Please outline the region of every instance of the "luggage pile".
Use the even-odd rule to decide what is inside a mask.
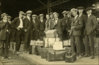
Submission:
[[[56,30],[50,30],[46,32],[46,39],[45,37],[44,42],[40,43],[42,42],[35,43],[37,44],[31,44],[36,46],[35,49],[35,54],[41,56],[42,59],[46,59],[48,61],[61,61],[72,62],[76,61],[76,54],[72,54],[70,43],[70,40],[67,40],[63,42],[62,40],[61,42],[57,35]]]
[[[71,51],[71,47],[66,47],[62,50],[55,50],[52,48],[43,48],[45,47],[41,48],[43,47],[38,47],[38,51],[39,57],[40,55],[42,59],[46,59],[46,60],[51,62],[52,61],[61,61],[72,62],[76,61],[76,54],[72,53]]]

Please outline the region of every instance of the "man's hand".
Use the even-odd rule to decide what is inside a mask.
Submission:
[[[26,32],[27,32],[27,29],[23,30]]]
[[[75,26],[72,26],[71,29],[75,29]]]
[[[19,26],[18,28],[17,26],[17,30],[20,30]]]
[[[6,31],[7,32],[9,32],[8,28]]]

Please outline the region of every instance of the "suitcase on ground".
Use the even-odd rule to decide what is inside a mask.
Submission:
[[[71,46],[70,41],[71,40],[64,40],[63,43],[63,47],[66,47]]]
[[[62,41],[56,41],[53,46],[53,49],[56,50],[64,50]]]
[[[54,38],[48,38],[48,45],[51,49],[52,48],[54,44],[56,39]]]
[[[41,58],[45,58],[46,59],[47,58],[47,54],[48,50],[47,49],[49,48],[41,48]]]
[[[49,61],[63,61],[65,56],[65,52],[67,51],[64,50],[56,51],[52,49],[48,49],[47,56],[46,60]]]
[[[76,54],[75,53],[71,55],[66,54],[65,57],[65,62],[67,62],[71,63],[76,61]]]
[[[65,57],[65,62],[71,62],[69,63],[74,62],[76,61],[76,54],[74,53],[72,53],[71,47],[67,47],[65,48],[66,52]]]
[[[41,50],[42,52],[41,46],[37,46],[36,45],[35,50],[36,55],[41,55]]]
[[[46,36],[46,38],[55,38],[56,30],[49,30],[45,32]]]

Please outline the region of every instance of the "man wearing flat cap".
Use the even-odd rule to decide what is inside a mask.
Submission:
[[[78,59],[79,58],[81,57],[81,39],[82,31],[81,31],[83,26],[83,22],[79,20],[79,15],[76,13],[78,12],[77,9],[73,8],[72,10],[71,8],[71,12],[74,17],[73,17],[71,25],[71,30],[70,34],[71,38],[71,44],[72,52],[75,53],[76,53]],[[75,48],[76,48],[76,49],[75,50]]]
[[[50,15],[50,20],[49,18],[50,24],[50,29],[51,31],[54,27],[54,23],[53,25],[54,22],[54,19],[53,12],[50,12],[49,17]]]
[[[85,33],[84,31],[85,35],[85,53],[86,55],[84,56],[89,56],[90,55],[92,60],[93,58],[94,60],[94,39],[95,33],[97,22],[96,18],[92,13],[92,8],[90,7],[89,6],[86,10],[87,16],[87,20],[85,24]]]
[[[32,17],[32,26],[31,33],[32,31],[31,36],[31,40],[35,40],[34,41],[38,40],[39,27],[39,26],[38,22],[39,24],[38,19],[36,14],[33,14]]]
[[[20,11],[19,14],[20,15],[17,17],[12,21],[12,25],[13,29],[17,30],[15,31],[16,33],[16,52],[19,52],[20,46],[22,41],[23,35],[23,22],[24,24],[23,19],[24,12],[22,11]]]
[[[9,29],[10,29],[8,22],[8,15],[5,13],[2,14],[2,19],[0,23],[0,40],[1,48],[0,53],[1,51],[2,60],[3,58],[7,59],[9,55],[8,56],[9,49],[8,51],[9,47],[9,37],[10,33]]]
[[[39,14],[39,39],[42,40],[43,40],[43,38],[45,35],[44,31],[45,29],[45,23],[44,14]]]
[[[81,41],[82,41],[81,46],[81,55],[84,55],[85,50],[84,45],[84,34],[85,24],[87,20],[87,16],[83,13],[84,11],[84,7],[81,6],[76,9],[78,9],[79,19],[83,24],[82,32]]]
[[[24,30],[25,34],[24,32],[24,38],[25,50],[27,53],[29,51],[30,52],[29,48],[30,50],[30,39],[31,27],[32,20],[31,17],[32,11],[30,10],[29,9],[26,13],[26,18],[22,21],[24,21],[23,27],[24,25]]]
[[[62,13],[64,17],[67,15],[68,11],[65,11],[65,9]]]
[[[31,42],[32,44],[36,44],[36,42],[39,38],[39,22],[36,14],[33,14],[32,16],[32,20],[31,33]],[[36,46],[34,45],[32,45],[32,54],[36,54],[37,50],[36,52]]]
[[[68,11],[64,11],[62,12],[63,16],[61,23],[62,29],[62,40],[64,40],[68,39],[69,35],[68,37],[68,27],[70,24],[68,20],[68,16],[67,18]]]
[[[53,29],[56,29],[56,37],[57,35],[60,39],[61,41],[62,39],[62,30],[61,23],[61,19],[59,19],[59,14],[56,12],[53,13],[54,18],[53,25],[54,23]]]

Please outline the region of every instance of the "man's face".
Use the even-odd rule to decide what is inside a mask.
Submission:
[[[49,19],[49,15],[46,15],[46,19]]]
[[[8,17],[5,15],[3,18],[3,20],[6,20],[3,22],[7,22],[8,21]]]
[[[8,21],[11,21],[11,18],[8,18]]]
[[[40,16],[41,19],[45,18],[43,17],[45,16]]]
[[[30,13],[26,15],[30,17],[32,15]]]
[[[72,14],[74,16],[78,15],[77,14],[77,11],[73,11]]]
[[[92,12],[92,10],[88,10],[87,13],[87,14],[91,14]]]
[[[67,17],[71,17],[71,13],[69,13],[68,12]]]
[[[83,13],[83,9],[79,9],[78,11],[79,13]]]
[[[64,18],[66,15],[67,14],[63,14]]]
[[[22,19],[23,15],[24,14],[19,14],[19,18],[20,16]]]
[[[58,14],[54,14],[54,18],[58,18]]]
[[[50,14],[50,18],[53,18],[54,17],[53,14]]]
[[[35,15],[34,17],[33,15],[32,19],[36,19]]]
[[[9,18],[6,16],[4,16],[3,19],[7,20]]]
[[[26,18],[26,15],[23,15],[23,18]]]

